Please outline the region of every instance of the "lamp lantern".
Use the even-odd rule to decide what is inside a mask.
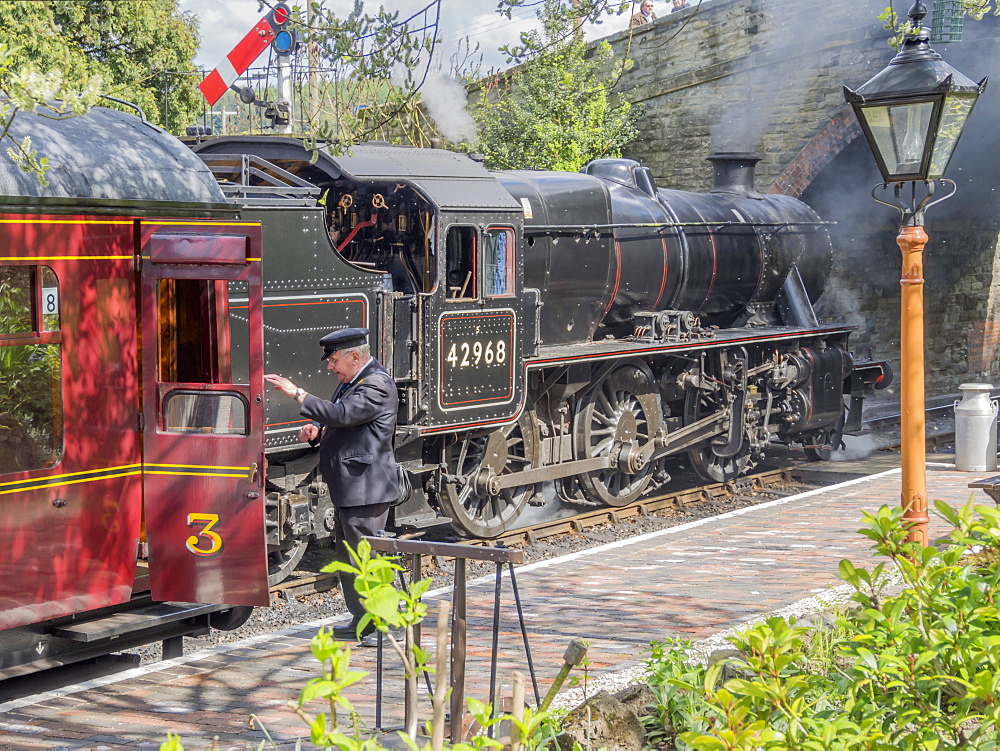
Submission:
[[[909,12],[910,28],[897,54],[884,69],[855,91],[844,86],[845,99],[852,105],[885,183],[935,180],[942,177],[974,104],[987,85],[986,77],[977,83],[949,65],[929,46],[930,30],[921,23],[927,12],[923,3],[917,0]]]

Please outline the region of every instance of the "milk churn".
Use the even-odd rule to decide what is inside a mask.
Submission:
[[[962,401],[955,401],[955,459],[956,469],[963,471],[989,471],[997,469],[997,424],[998,402],[990,399],[991,384],[963,384],[959,387],[963,394]]]

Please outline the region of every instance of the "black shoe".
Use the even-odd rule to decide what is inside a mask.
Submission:
[[[353,621],[347,625],[334,627],[331,633],[335,639],[343,641],[358,642],[358,622]],[[375,629],[373,624],[369,623],[361,632],[361,638],[367,635],[373,633]]]
[[[378,641],[380,634],[375,630],[364,635],[359,643],[363,646],[370,647],[374,647],[378,645]],[[390,629],[389,633],[398,641],[405,639],[405,629]],[[383,647],[389,648],[388,636],[383,635]]]

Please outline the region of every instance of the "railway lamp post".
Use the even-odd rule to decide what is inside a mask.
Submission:
[[[898,53],[884,69],[855,91],[844,86],[845,99],[852,105],[884,180],[871,191],[874,200],[899,210],[903,221],[896,241],[902,253],[900,385],[902,494],[901,499],[909,540],[928,544],[928,520],[926,490],[923,288],[923,250],[928,238],[923,229],[925,209],[954,195],[955,183],[942,177],[974,104],[986,86],[986,77],[978,84],[950,66],[929,45],[930,31],[921,24],[928,11],[921,1],[917,0],[909,11],[910,27]],[[875,191],[887,189],[892,182],[894,203],[880,199]],[[948,193],[934,197],[937,186],[944,186]]]

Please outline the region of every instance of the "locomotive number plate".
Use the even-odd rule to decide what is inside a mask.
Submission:
[[[490,405],[509,403],[514,397],[514,373],[516,349],[516,318],[513,310],[504,309],[496,311],[470,311],[447,313],[439,319],[440,364],[439,402],[442,410],[470,409]]]

